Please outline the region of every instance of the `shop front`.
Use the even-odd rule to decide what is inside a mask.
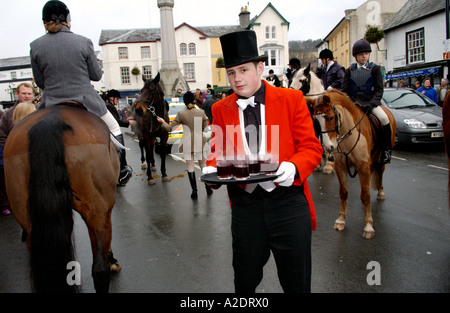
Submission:
[[[402,87],[403,82],[403,87],[407,87],[414,88],[415,82],[419,81],[421,85],[423,81],[426,77],[431,79],[431,83],[434,88],[438,87],[443,76],[444,70],[444,64],[427,64],[429,65],[424,65],[420,68],[399,68],[392,71],[386,74],[385,77],[386,87]]]

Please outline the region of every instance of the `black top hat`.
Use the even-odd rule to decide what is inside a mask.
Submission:
[[[220,37],[221,44],[224,58],[224,66],[216,66],[219,67],[224,67],[226,68],[250,62],[266,61],[268,57],[267,55],[263,55],[259,56],[258,53],[256,33],[253,31],[239,31],[226,34]]]

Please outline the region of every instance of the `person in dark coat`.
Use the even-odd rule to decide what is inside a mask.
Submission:
[[[119,101],[121,96],[119,91],[114,89],[108,90],[106,104],[107,109],[117,121],[120,127],[124,127],[126,128],[132,125],[136,125],[136,121],[131,117],[126,118],[122,118],[118,112],[116,107],[118,107]],[[128,164],[126,160],[126,150],[121,150],[119,153],[120,164],[122,169],[128,168]],[[122,181],[118,181],[118,186],[123,186],[125,185]]]
[[[344,66],[339,65],[335,60],[334,62],[334,57],[332,51],[328,49],[325,49],[320,52],[319,57],[321,61],[323,66],[323,70],[320,76],[324,85],[325,90],[330,90],[334,88],[340,90],[342,89],[345,72]]]
[[[380,158],[381,163],[386,164],[390,162],[391,156],[391,132],[390,123],[387,115],[381,107],[381,99],[383,95],[383,81],[380,67],[376,64],[369,61],[371,50],[370,43],[364,39],[360,39],[355,42],[352,49],[352,53],[357,63],[352,63],[345,73],[343,87],[342,91],[346,92],[353,102],[361,107],[364,111],[373,113],[378,119],[382,126],[382,141],[383,151]]]

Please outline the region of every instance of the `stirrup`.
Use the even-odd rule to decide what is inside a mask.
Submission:
[[[383,151],[379,159],[379,162],[382,164],[386,164],[390,163],[391,159],[391,152],[388,150],[384,150],[386,151]]]
[[[127,165],[124,169],[120,171],[119,180],[118,178],[117,186],[125,186],[132,176],[132,171],[131,167]]]

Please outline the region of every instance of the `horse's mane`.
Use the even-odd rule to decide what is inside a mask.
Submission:
[[[331,89],[333,90],[328,91],[324,94],[330,97],[332,101],[333,105],[340,105],[350,112],[353,117],[353,118],[355,120],[355,124],[359,120],[358,116],[362,117],[362,114],[354,103],[348,96],[347,94],[343,92],[336,89]]]

